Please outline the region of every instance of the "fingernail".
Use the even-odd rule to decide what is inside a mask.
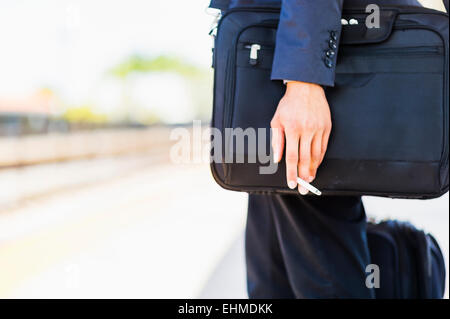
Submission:
[[[298,184],[294,181],[289,181],[288,183],[288,187],[291,189],[295,189],[297,185]]]
[[[274,162],[277,163],[279,162],[279,155],[276,151],[274,154]]]
[[[300,187],[299,190],[300,194],[303,195],[307,195],[309,191],[306,189],[302,187]]]
[[[308,182],[311,183],[314,179],[313,175],[312,177],[311,175],[308,179]]]

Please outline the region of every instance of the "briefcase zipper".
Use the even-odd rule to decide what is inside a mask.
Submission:
[[[231,96],[230,92],[234,91],[231,85],[235,81],[232,81],[232,76],[234,76],[233,67],[234,69],[234,64],[232,61],[232,56],[234,55],[229,52],[227,55],[226,65],[225,84],[225,88],[226,92],[224,96],[225,100],[224,101],[224,109],[223,128],[229,128],[229,118],[233,115],[229,114],[231,113],[231,107],[228,105],[232,105],[230,100]]]
[[[418,56],[427,55],[444,55],[444,47],[440,46],[427,46],[413,47],[391,48],[380,48],[376,49],[364,48],[356,48],[351,46],[347,46],[343,45],[340,49],[340,53],[344,53],[348,56],[381,56],[413,56],[420,55]]]
[[[259,59],[259,55],[261,50],[274,50],[274,46],[264,45],[257,43],[251,43],[253,44],[248,44],[244,45],[244,49],[250,50],[249,51],[249,65],[254,66],[258,65]]]
[[[429,55],[444,55],[444,48],[440,46],[424,47],[412,47],[394,48],[372,49],[362,48],[364,49],[356,49],[350,46],[349,47],[343,46],[341,48],[341,52],[345,52],[346,55],[353,56],[381,56],[379,55],[388,56],[413,56],[420,55],[418,56]],[[257,43],[243,45],[245,49],[249,50],[249,64],[252,66],[258,66],[260,51],[263,50],[274,50],[274,46],[264,45]]]
[[[254,66],[257,65],[258,61],[258,53],[261,48],[261,45],[257,44],[253,44],[249,46],[250,51],[249,62],[250,64]]]

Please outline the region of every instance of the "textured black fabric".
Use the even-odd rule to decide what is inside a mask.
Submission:
[[[374,298],[374,291],[367,288],[365,284],[366,276],[365,270],[370,261],[366,235],[366,220],[363,206],[360,197],[332,197],[314,198],[291,195],[250,195],[249,202],[246,237],[246,254],[249,298]]]
[[[369,223],[367,234],[372,263],[378,265],[380,272],[380,288],[376,290],[376,299],[442,299],[445,292],[446,276],[445,262],[440,248],[433,236],[417,229],[410,223],[389,220],[378,224]]]

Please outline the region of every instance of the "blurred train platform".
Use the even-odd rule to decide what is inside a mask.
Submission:
[[[160,145],[141,152],[19,167],[0,170],[0,298],[246,298],[244,238],[247,198],[245,194],[226,191],[216,185],[206,164],[171,164],[168,159],[169,145]],[[364,198],[369,217],[377,219],[394,218],[410,221],[434,235],[441,245],[448,265],[449,247],[449,194],[441,198],[427,201],[382,199],[370,197]]]
[[[123,165],[120,160],[95,160],[90,162],[86,173],[99,182],[87,184],[85,175],[80,187],[70,187],[50,193],[29,196],[17,205],[6,205],[0,213],[0,297],[116,298],[194,298],[200,294],[210,275],[238,236],[242,233],[245,219],[245,195],[222,190],[212,182],[207,166],[172,166],[165,164],[152,164],[152,158],[147,158],[148,166],[136,169],[129,164]],[[59,186],[58,178],[68,180],[81,174],[87,162],[54,164],[47,168],[35,166],[26,173],[0,172],[0,180],[4,181],[5,173],[17,184],[27,183],[27,175],[32,176],[32,183],[45,185],[50,181]],[[32,172],[44,170],[47,174]],[[109,175],[116,176],[112,179],[104,178]],[[94,168],[100,168],[102,175]],[[39,181],[34,179],[41,174]],[[128,162],[130,158],[121,159]]]

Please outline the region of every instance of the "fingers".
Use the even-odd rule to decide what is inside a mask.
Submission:
[[[331,131],[331,128],[327,128],[329,129],[326,129],[322,136],[321,159],[320,164],[322,163],[326,153],[328,145],[330,135]]]
[[[279,163],[281,161],[284,148],[284,132],[282,128],[280,127],[272,127],[271,132],[272,130],[272,145],[274,161],[275,163]]]
[[[288,187],[294,190],[297,185],[298,168],[299,154],[299,135],[294,132],[286,132],[286,172]]]
[[[288,187],[294,190],[298,184],[297,180],[299,176],[304,181],[311,183],[315,179],[318,168],[323,160],[326,151],[331,128],[331,120],[329,107],[322,87],[303,83],[297,83],[298,85],[291,84],[286,91],[286,93],[280,101],[271,123],[272,133],[272,145],[274,161],[278,163],[283,157],[283,150],[286,155],[285,159],[286,163],[286,174]],[[305,194],[309,193],[306,189],[299,187],[300,194]]]
[[[323,138],[323,133],[319,131],[314,137],[312,141],[311,150],[311,160],[310,175],[313,181],[316,178],[317,170],[321,163],[323,158],[322,154],[323,152],[322,148]]]
[[[299,177],[308,182],[312,182],[311,169],[311,146],[313,135],[308,133],[305,133],[300,138],[300,147],[299,154],[300,154],[299,158],[298,167]],[[299,187],[299,191],[302,195],[306,195],[308,192],[308,190],[300,186]]]

